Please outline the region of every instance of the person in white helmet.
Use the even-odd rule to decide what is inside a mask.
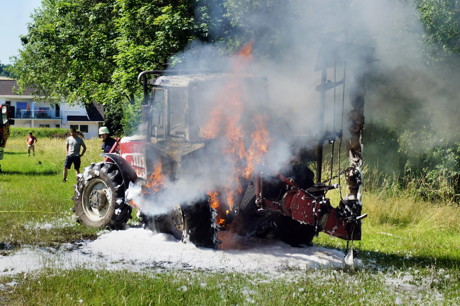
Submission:
[[[109,136],[109,131],[107,127],[102,127],[100,128],[99,129],[99,136],[102,140],[102,151],[105,153],[109,153],[113,146],[116,142],[116,140]]]

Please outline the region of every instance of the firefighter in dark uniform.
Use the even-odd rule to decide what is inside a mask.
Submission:
[[[112,148],[116,142],[117,141],[113,138],[109,136],[109,131],[107,127],[101,127],[99,130],[99,136],[102,140],[102,151],[105,153],[109,153]]]

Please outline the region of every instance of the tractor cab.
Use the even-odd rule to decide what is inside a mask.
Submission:
[[[145,178],[155,171],[155,161],[161,160],[162,165],[170,178],[174,179],[184,160],[204,149],[219,136],[219,122],[212,122],[216,112],[233,112],[230,100],[242,100],[237,102],[246,105],[260,105],[267,102],[267,94],[266,79],[260,77],[225,74],[195,74],[157,75],[158,71],[147,71],[140,74],[140,78],[144,87],[144,103],[142,109],[142,127],[139,135],[122,139],[121,144],[121,155],[126,159],[130,159],[133,154],[137,156],[137,162],[133,160],[130,164],[134,164],[138,177]],[[245,112],[254,113],[261,112],[256,107],[245,109]],[[155,75],[154,79],[148,79],[147,75]],[[244,94],[239,91],[243,88]]]
[[[241,99],[241,103],[245,105],[259,105],[267,100],[266,78],[226,74],[191,74],[189,75],[162,75],[150,81],[144,80],[144,87],[152,86],[151,91],[145,96],[143,111],[144,118],[143,122],[148,122],[146,131],[152,142],[166,142],[183,141],[193,143],[200,143],[214,137],[213,133],[208,131],[213,112],[219,111],[219,105],[223,105],[227,99]],[[243,95],[237,91],[242,89],[245,91]],[[145,71],[146,75],[155,72]],[[233,86],[236,91],[231,91]]]

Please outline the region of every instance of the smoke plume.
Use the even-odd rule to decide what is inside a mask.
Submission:
[[[423,44],[423,30],[416,8],[409,2],[382,0],[362,1],[312,1],[274,1],[263,10],[256,5],[252,6],[243,2],[230,12],[234,16],[240,32],[239,40],[252,45],[252,52],[224,56],[216,46],[194,42],[184,53],[175,56],[173,69],[189,69],[265,77],[267,94],[261,96],[260,87],[246,86],[244,77],[236,80],[237,85],[219,84],[212,88],[202,88],[202,96],[209,96],[198,109],[198,118],[209,120],[218,115],[212,112],[221,105],[220,125],[222,134],[226,122],[239,130],[246,151],[254,141],[256,114],[263,115],[265,127],[269,134],[269,144],[255,169],[275,173],[288,164],[298,152],[298,147],[315,148],[324,132],[346,131],[348,124],[346,115],[349,109],[349,99],[355,85],[353,75],[369,75],[365,107],[366,121],[384,123],[403,128],[408,121],[430,120],[436,132],[448,130],[459,115],[453,99],[454,95],[446,92],[445,71],[433,72],[425,65],[428,47]],[[235,145],[229,137],[222,137],[202,154],[186,162],[177,177],[167,181],[165,190],[154,195],[143,207],[146,213],[157,214],[166,212],[176,205],[198,201],[214,190],[221,190],[227,186],[238,189],[238,182],[230,182],[241,173],[234,171],[238,164],[226,150]],[[325,122],[320,121],[321,97],[317,88],[321,83],[321,70],[317,65],[326,54],[340,54],[338,62],[327,69],[327,81],[338,82],[344,79],[344,85],[328,91],[325,100]],[[235,95],[240,104],[234,105],[228,98]],[[364,54],[371,55],[371,59],[363,59]],[[459,135],[447,135],[452,139]]]

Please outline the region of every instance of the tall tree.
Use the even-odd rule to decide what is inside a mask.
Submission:
[[[21,88],[29,87],[34,89],[34,94],[50,99],[57,98],[70,102],[79,101],[87,103],[95,101],[103,102],[111,91],[112,75],[115,65],[115,56],[117,52],[115,41],[118,36],[115,26],[116,13],[113,1],[93,0],[44,0],[40,9],[36,10],[32,17],[34,21],[28,25],[28,34],[22,37],[22,42],[24,47],[14,65],[13,73],[18,76]]]
[[[36,10],[32,17],[33,21],[28,27],[28,34],[22,37],[23,48],[14,65],[13,72],[18,78],[21,88],[34,88],[34,95],[71,103],[78,101],[89,103],[95,101],[110,107],[120,110],[119,104],[126,102],[132,104],[136,103],[136,94],[142,91],[136,80],[139,71],[155,69],[165,69],[171,56],[182,50],[193,40],[209,40],[208,29],[214,19],[208,15],[207,1],[168,0],[44,0],[40,9]],[[109,110],[108,113],[118,118],[109,121],[119,121],[120,115]],[[195,11],[201,12],[200,18],[196,18]],[[130,113],[135,107],[130,106]]]
[[[117,0],[117,8],[119,15],[116,24],[119,35],[116,41],[118,52],[116,56],[116,68],[113,75],[114,82],[117,87],[123,88],[128,96],[133,97],[135,93],[140,91],[136,79],[138,73],[144,70],[162,70],[167,68],[168,61],[173,55],[182,50],[193,40],[206,38],[207,26],[199,26],[195,20],[195,10],[196,2],[188,0],[165,1],[125,0]]]

